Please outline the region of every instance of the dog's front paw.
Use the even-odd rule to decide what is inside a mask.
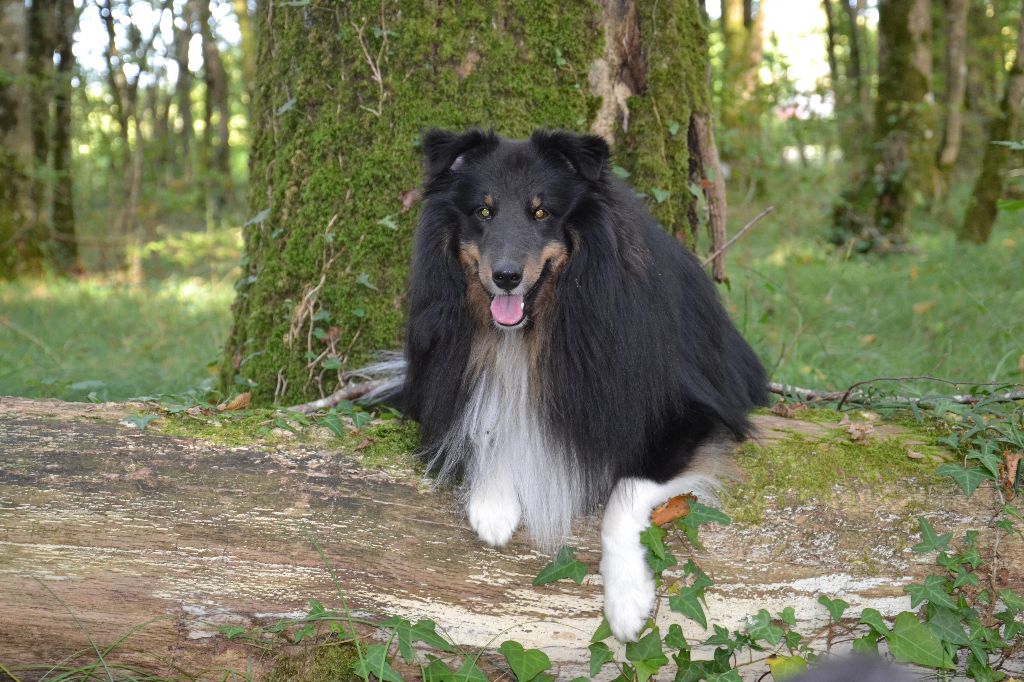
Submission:
[[[606,581],[604,612],[613,635],[622,642],[631,642],[637,640],[654,607],[656,597],[654,581],[645,578],[630,581],[620,580]]]
[[[499,547],[506,545],[519,524],[521,516],[521,505],[514,492],[493,492],[487,493],[475,493],[471,496],[467,505],[467,514],[470,524],[481,540],[492,546]]]

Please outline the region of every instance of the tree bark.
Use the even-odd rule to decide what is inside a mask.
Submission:
[[[966,48],[967,14],[970,0],[946,0],[946,49],[945,53],[946,63],[945,121],[942,140],[938,154],[938,167],[944,178],[944,184],[948,185],[949,177],[959,155],[963,127],[962,114],[967,79]]]
[[[202,160],[207,188],[207,214],[208,224],[218,222],[228,200],[231,185],[229,129],[230,113],[228,78],[214,34],[210,4],[211,0],[198,0],[200,32],[202,40],[204,88],[204,123]],[[214,138],[214,127],[217,133]]]
[[[54,184],[51,223],[52,229],[49,256],[55,268],[66,274],[73,274],[80,271],[75,225],[75,217],[73,197],[72,140],[72,80],[74,68],[73,37],[78,21],[78,15],[72,3],[61,1],[57,3],[56,32],[56,42],[59,60],[56,72],[54,99],[53,162]]]
[[[909,238],[906,214],[915,196],[932,197],[936,192],[934,109],[932,103],[931,18],[929,0],[883,0],[879,5],[879,74],[874,126],[875,140],[866,168],[850,190],[844,193],[833,212],[833,240],[840,243],[853,240],[859,250],[884,250],[901,247]]]
[[[253,18],[249,11],[249,0],[233,0],[234,12],[239,25],[239,29],[241,40],[243,88],[247,102],[251,103],[251,95],[255,80],[256,66],[256,47],[253,29]]]
[[[0,81],[0,180],[0,278],[9,278],[25,270],[37,269],[41,264],[41,245],[32,241],[31,170],[35,161],[32,135],[30,99],[25,86],[27,80],[26,65],[28,58],[28,18],[25,3],[21,0],[3,0],[0,4],[0,71],[7,75]]]
[[[259,48],[252,114],[249,215],[243,268],[223,373],[226,385],[255,382],[254,400],[294,404],[332,392],[338,374],[310,360],[327,348],[312,332],[329,339],[345,366],[366,361],[374,349],[399,347],[410,238],[416,215],[401,200],[420,185],[420,161],[415,141],[425,127],[493,127],[505,135],[524,137],[540,126],[599,130],[616,144],[616,162],[628,170],[638,190],[661,189],[671,197],[650,208],[672,233],[689,229],[690,211],[688,130],[692,112],[711,112],[707,82],[707,25],[696,0],[675,0],[648,5],[621,0],[607,0],[597,13],[589,4],[418,7],[394,7],[369,0],[347,3],[314,0],[307,6],[260,2],[254,19]],[[334,326],[337,336],[324,336]]]
[[[990,123],[989,143],[985,150],[981,172],[975,184],[965,217],[959,231],[959,239],[981,244],[989,240],[998,211],[998,201],[1005,187],[1005,168],[1010,150],[999,142],[1015,140],[1019,133],[1022,107],[1024,103],[1024,3],[1022,3],[1020,20],[1017,28],[1016,55],[1007,77],[999,112]]]
[[[174,56],[178,69],[175,92],[178,116],[182,122],[177,137],[180,144],[180,155],[184,182],[191,183],[194,172],[193,166],[194,162],[192,146],[194,135],[194,124],[192,108],[192,90],[193,74],[189,68],[188,55],[189,45],[192,38],[193,0],[186,0],[182,7],[182,17],[174,25]]]

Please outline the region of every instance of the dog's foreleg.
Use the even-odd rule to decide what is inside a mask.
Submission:
[[[653,610],[656,598],[654,577],[646,559],[646,548],[640,543],[639,535],[650,523],[650,515],[652,510],[672,497],[687,492],[697,492],[700,496],[715,487],[715,480],[703,475],[690,474],[680,476],[662,484],[639,478],[624,478],[617,483],[606,506],[602,526],[602,555],[600,570],[604,584],[605,598],[604,611],[613,634],[621,641],[635,641]]]
[[[500,462],[493,462],[473,474],[466,509],[470,524],[481,540],[490,545],[500,547],[506,545],[521,521],[522,509],[516,490],[515,481],[509,467]]]

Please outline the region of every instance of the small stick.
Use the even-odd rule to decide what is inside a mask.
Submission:
[[[750,221],[722,246],[702,261],[702,266],[706,266],[723,253],[735,242],[740,238],[759,221],[774,210],[774,206],[769,206]]]
[[[352,384],[340,388],[327,397],[288,408],[288,411],[309,414],[318,410],[336,406],[343,401],[357,399],[385,384],[388,380],[379,380]]]

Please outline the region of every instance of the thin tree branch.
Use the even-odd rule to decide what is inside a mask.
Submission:
[[[324,398],[287,408],[288,411],[309,414],[321,409],[326,409],[336,406],[344,401],[356,400],[387,383],[388,379],[378,380],[347,385],[339,389]]]
[[[774,206],[769,206],[750,221],[722,246],[702,261],[702,266],[706,266],[723,253],[734,243],[763,218],[769,214],[774,210]]]

